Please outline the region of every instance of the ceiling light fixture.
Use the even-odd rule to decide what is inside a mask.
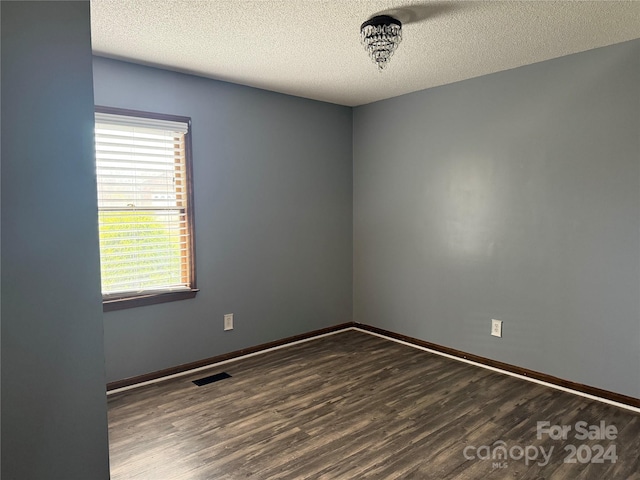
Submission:
[[[365,48],[374,63],[376,63],[379,71],[383,70],[389,62],[391,57],[402,39],[402,25],[400,21],[390,16],[383,15],[373,17],[365,22],[361,26],[361,42]]]

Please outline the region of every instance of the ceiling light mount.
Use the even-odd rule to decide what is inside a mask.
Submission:
[[[393,17],[386,15],[379,15],[373,17],[365,22],[361,26],[361,42],[365,48],[372,60],[377,66],[380,72],[386,67],[402,38],[402,23]]]

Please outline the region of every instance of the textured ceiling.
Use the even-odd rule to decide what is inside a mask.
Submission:
[[[578,52],[640,37],[640,1],[475,1],[471,2],[310,0],[91,0],[93,49],[96,54],[334,103],[353,106]],[[379,73],[359,42],[359,25],[375,14],[391,14],[403,22],[403,39],[387,70]]]

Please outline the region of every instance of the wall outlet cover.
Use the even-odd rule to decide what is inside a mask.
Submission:
[[[500,320],[492,319],[491,322],[491,335],[494,336],[498,337],[502,337],[502,323],[504,323]]]

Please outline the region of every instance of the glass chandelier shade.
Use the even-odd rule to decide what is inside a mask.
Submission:
[[[361,27],[361,42],[371,58],[381,72],[386,67],[402,38],[402,25],[400,21],[392,17],[385,15],[380,15],[372,18],[363,23]]]

